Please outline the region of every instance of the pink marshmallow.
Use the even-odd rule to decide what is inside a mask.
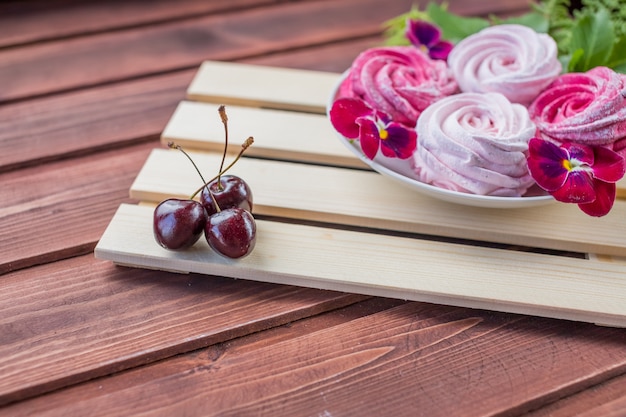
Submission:
[[[339,97],[357,97],[364,100],[375,109],[387,113],[395,121],[410,126],[415,126],[417,119],[421,112],[433,102],[458,91],[457,86],[445,62],[440,60],[433,60],[420,50],[412,46],[398,46],[394,47],[382,47],[369,49],[360,54],[353,63],[346,79],[341,86],[339,92]]]
[[[499,93],[461,93],[438,101],[427,108],[421,115],[417,123],[418,147],[413,156],[413,166],[417,180],[443,188],[463,192],[482,195],[515,197],[523,195],[534,182],[527,169],[526,158],[529,140],[534,136],[536,128],[530,119],[524,106],[512,103]]]
[[[626,157],[626,76],[605,67],[596,67],[584,73],[570,73],[562,75],[549,86],[539,95],[529,108],[530,117],[536,124],[543,138],[558,142],[574,141],[588,145],[601,145],[606,146]]]
[[[545,34],[539,34],[526,26],[508,24],[489,27],[460,41],[453,49],[448,58],[448,62],[462,92],[498,92],[507,97],[511,102],[527,105],[560,74],[562,67],[557,58],[557,45],[551,37]]]

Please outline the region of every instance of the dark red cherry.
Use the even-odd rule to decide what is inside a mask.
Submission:
[[[252,252],[256,242],[256,224],[254,219],[250,212],[238,207],[222,210],[214,214],[209,217],[205,227],[205,236],[212,249],[223,256],[234,259],[243,257]]]
[[[223,210],[230,208],[239,207],[252,213],[253,200],[252,191],[246,182],[238,176],[230,175],[224,175],[220,177],[221,188],[217,178],[209,184],[211,192],[215,198],[220,209]],[[206,187],[202,189],[201,201],[207,211],[207,214],[210,216],[218,211]]]
[[[174,250],[187,248],[193,245],[199,239],[203,232],[207,221],[207,214],[202,204],[194,200],[168,199],[162,202],[155,208],[153,218],[153,230],[155,239],[162,247]]]

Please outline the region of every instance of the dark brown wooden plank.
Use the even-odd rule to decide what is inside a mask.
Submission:
[[[326,45],[281,53],[266,55],[242,60],[241,62],[278,67],[283,67],[299,69],[305,69],[340,73],[348,69],[357,55],[368,48],[376,46],[380,46],[383,40],[380,36],[373,36],[360,39]]]
[[[185,96],[185,91],[195,72],[191,70],[175,74],[154,77],[45,98],[0,106],[0,146],[7,151],[0,153],[0,172],[82,154],[86,152],[92,153],[113,147],[149,140],[158,142],[159,136],[177,105]]]
[[[208,59],[223,60],[237,60],[289,50],[303,49],[308,47],[381,34],[381,22],[409,10],[414,2],[410,0],[398,0],[382,2],[375,0],[343,0],[323,3],[323,8],[318,2],[290,3],[280,7],[246,10],[241,12],[167,23],[157,26],[141,27],[113,33],[106,33],[0,51],[0,76],[4,87],[0,92],[0,101],[9,101],[155,74],[197,67],[201,61]],[[458,0],[449,7],[458,12],[494,12],[492,4],[476,4]],[[500,7],[519,10],[521,0],[509,0]]]
[[[233,14],[217,15],[112,33],[108,33],[25,47],[0,51],[0,78],[7,82],[0,93],[0,100],[9,100],[92,85],[164,72],[196,67],[205,59],[233,60],[288,49],[335,41],[339,39],[370,35],[380,31],[380,21],[406,10],[412,5],[410,0],[396,0],[384,5],[374,0],[361,1],[347,0],[340,2],[326,2],[324,8],[315,3],[291,3],[283,7],[255,9]],[[327,16],[335,14],[337,19],[328,22]]]
[[[599,416],[608,417],[623,417],[626,412],[626,396],[623,396],[622,398],[615,400],[579,414],[578,413],[579,417],[595,417]]]
[[[51,410],[52,415],[60,412],[63,408],[82,401],[92,401],[94,397],[124,390],[131,389],[142,380],[153,379],[157,380],[176,375],[184,364],[191,366],[205,361],[209,358],[216,359],[225,354],[235,354],[239,355],[258,349],[264,345],[274,344],[284,340],[292,339],[295,334],[307,334],[344,323],[394,307],[404,303],[397,300],[378,298],[372,298],[326,313],[307,317],[281,325],[277,325],[261,332],[251,333],[245,336],[213,344],[203,349],[164,361],[159,362],[158,366],[147,366],[137,369],[125,371],[112,378],[104,377],[76,385],[56,392],[30,399],[26,402],[10,405],[4,409],[0,408],[0,415],[7,414],[14,416],[27,415],[31,413],[41,413],[45,414],[45,410]]]
[[[608,416],[610,411],[609,408],[620,406],[616,410],[620,411],[622,416],[626,406],[626,373],[622,375],[608,380],[604,382],[545,406],[539,409],[528,413],[526,417],[566,417],[588,415],[589,417],[596,416]]]
[[[217,343],[359,301],[365,297],[333,292],[257,283],[196,275],[183,275],[118,267],[88,255],[7,274],[0,281],[0,357],[0,405],[52,390]]]
[[[59,1],[45,0],[31,1],[10,1],[0,2],[0,25],[2,32],[0,39],[0,48],[75,36],[108,31],[211,14],[233,12],[246,8],[266,6],[283,2],[286,0],[158,0],[150,2],[149,8],[143,0],[120,1],[113,3],[101,0],[91,1]]]
[[[275,342],[255,341],[247,348],[235,343],[226,343],[146,367],[92,382],[74,390],[48,395],[8,409],[14,416],[35,412],[50,416],[88,413],[92,416],[121,413],[128,409],[149,414],[242,415],[282,415],[349,416],[353,415],[450,416],[519,415],[626,371],[626,335],[620,330],[575,323],[415,303],[409,303],[329,327],[316,327],[313,333],[296,325],[281,331],[293,331],[291,338],[280,337]],[[148,392],[150,401],[144,401]]]
[[[155,142],[148,142],[137,146],[97,154],[78,159],[71,159],[60,162],[0,174],[0,246],[0,275],[9,271],[70,256],[91,252],[121,202],[129,201],[128,190],[152,148],[159,145]]]

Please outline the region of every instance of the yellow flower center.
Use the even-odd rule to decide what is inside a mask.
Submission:
[[[573,167],[570,160],[566,159],[565,158],[562,162],[563,167],[569,172],[571,172],[573,169]]]
[[[389,135],[387,130],[385,129],[380,129],[379,131],[379,135],[381,140],[385,140],[387,139]]]

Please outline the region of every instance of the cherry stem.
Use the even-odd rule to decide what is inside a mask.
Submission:
[[[227,167],[223,169],[215,176],[207,182],[206,182],[198,189],[191,195],[190,199],[193,199],[198,193],[202,191],[202,189],[206,187],[214,200],[214,198],[208,186],[211,182],[221,177],[221,175],[225,173],[232,168],[235,164],[241,157],[247,148],[248,148],[253,144],[254,140],[252,136],[249,136],[244,143],[241,145],[241,149],[236,157]]]
[[[217,176],[218,180],[218,186],[220,190],[222,189],[221,178],[221,173],[222,173],[225,160],[227,152],[228,144],[228,118],[226,112],[225,106],[221,105],[218,109],[219,114],[224,128],[225,139],[224,144],[224,148],[221,162],[219,172]]]
[[[204,184],[206,182],[202,174],[197,166],[193,160],[181,146],[173,142],[168,142],[168,147],[172,149],[176,149],[183,153],[191,163],[196,170],[200,177]],[[194,194],[191,198],[192,200],[195,195],[195,194]],[[207,186],[207,190],[208,190],[210,194],[210,191]]]
[[[213,204],[217,213],[221,212],[221,209],[212,191],[208,188],[207,188]]]

